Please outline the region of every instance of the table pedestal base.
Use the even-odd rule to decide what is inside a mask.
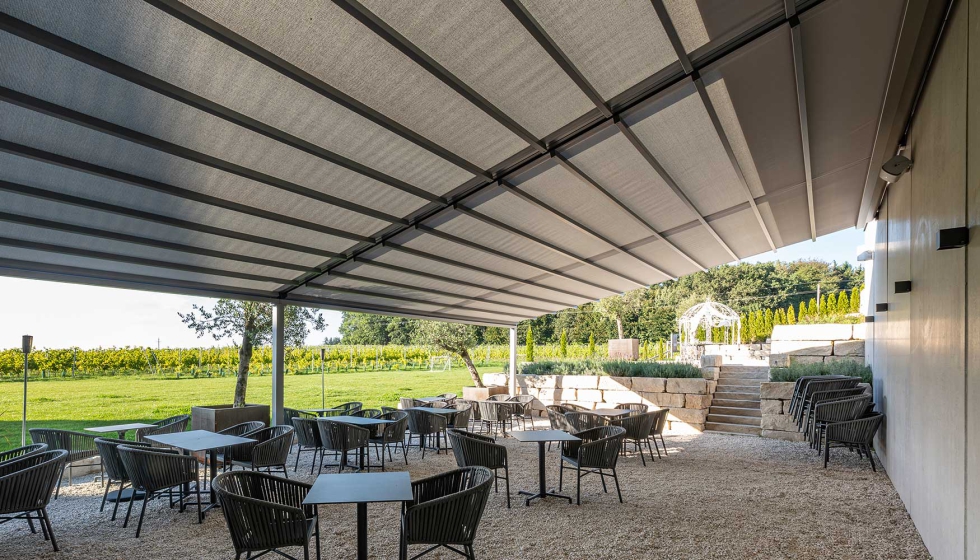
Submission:
[[[532,500],[537,498],[543,499],[547,497],[553,497],[558,498],[567,499],[570,504],[572,503],[572,497],[552,492],[540,492],[536,494],[531,492],[525,491],[520,491],[519,494],[523,496],[528,496],[525,500],[525,506],[529,506]]]
[[[545,457],[545,442],[541,440],[538,444],[539,472],[539,491],[536,493],[525,491],[520,491],[518,495],[527,496],[525,500],[525,506],[529,506],[532,500],[538,498],[554,497],[566,499],[572,504],[572,498],[564,495],[548,491],[546,484]]]
[[[134,491],[132,488],[127,488],[121,491],[117,490],[109,492],[106,498],[107,502],[127,502],[133,499],[135,494],[135,500],[142,500],[144,495],[143,492]]]

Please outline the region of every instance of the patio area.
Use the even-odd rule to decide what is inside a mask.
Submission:
[[[490,495],[474,547],[478,558],[748,558],[823,557],[846,558],[926,558],[930,557],[886,473],[873,473],[858,455],[835,449],[831,466],[824,470],[819,457],[805,444],[707,433],[687,436],[666,436],[669,456],[643,467],[635,455],[620,459],[619,470],[625,504],[618,504],[614,492],[604,495],[596,477],[584,478],[581,507],[552,499],[525,507],[516,491],[537,488],[536,446],[498,437],[509,452],[513,508],[507,509],[503,493]],[[25,522],[0,525],[0,550],[9,558],[90,558],[96,549],[100,558],[232,558],[234,553],[222,513],[212,511],[199,526],[192,508],[183,514],[167,508],[166,501],[151,501],[140,539],[134,539],[135,525],[123,530],[121,518],[110,522],[110,511],[98,513],[102,489],[90,475],[62,488],[61,497],[48,508],[62,551],[55,554],[40,535],[30,536]],[[355,556],[355,509],[353,505],[319,506],[322,558],[347,558]],[[399,505],[372,503],[369,507],[369,555],[374,558],[398,557]],[[409,470],[413,480],[455,468],[453,455],[426,453],[424,458],[413,448],[407,468],[397,455],[390,470]],[[310,453],[305,453],[294,476],[290,457],[289,477],[310,481]],[[547,454],[549,485],[557,480],[557,448]],[[440,550],[429,557],[450,558],[453,554]],[[565,493],[575,489],[566,482]],[[292,555],[303,550],[285,549]]]

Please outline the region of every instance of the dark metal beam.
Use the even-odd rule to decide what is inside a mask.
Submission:
[[[329,258],[337,258],[341,256],[339,253],[323,250],[316,247],[312,247],[208,225],[160,214],[135,209],[25,185],[0,180],[0,191],[8,192],[30,197],[123,216],[140,220],[163,224],[172,227],[254,243]]]
[[[334,0],[334,3],[370,30],[446,85],[541,153],[547,152],[546,148],[540,140],[520,124],[481,95],[376,15],[367,8],[355,0]]]
[[[144,0],[145,2],[282,75],[362,117],[443,159],[480,177],[489,178],[489,174],[480,167],[391,119],[300,68],[177,0]]]
[[[51,230],[82,235],[121,242],[206,256],[240,262],[300,271],[305,273],[312,271],[311,267],[295,263],[283,262],[214,250],[183,244],[142,237],[133,235],[92,228],[4,212],[0,212],[0,221]]]
[[[231,201],[189,189],[183,188],[89,163],[14,143],[0,139],[0,152],[7,153],[122,183],[192,201],[252,216],[325,234],[363,242],[372,242],[374,238],[353,234],[314,222],[294,218],[271,211]]]
[[[0,246],[5,246],[71,256],[88,258],[143,266],[209,275],[223,277],[278,284],[294,284],[293,280],[256,274],[245,273],[159,260],[138,257],[52,244],[28,241],[4,237],[0,237]]]
[[[735,261],[740,259],[708,222],[674,180],[649,150],[623,121],[617,121],[616,124],[621,132],[639,152],[665,183],[684,204],[702,225],[728,253]]]
[[[644,227],[656,238],[684,259],[703,271],[708,269],[699,262],[665,238],[651,223],[641,216],[629,206],[572,163],[561,154],[556,154],[556,159],[563,168],[581,181],[595,190],[617,205],[637,222]]]
[[[602,97],[534,17],[519,0],[501,0],[504,4],[539,44],[596,106],[604,117],[611,117],[612,113],[605,101]]]
[[[132,83],[271,139],[404,192],[432,202],[446,202],[442,198],[432,193],[333,152],[179,87],[39,28],[17,19],[7,14],[0,13],[0,29]]]
[[[331,271],[328,277],[344,278],[361,282],[407,290],[416,291],[420,293],[424,293],[452,299],[459,299],[469,301],[474,301],[498,306],[518,308],[527,310],[534,313],[543,314],[551,313],[551,310],[526,306],[512,303],[496,301],[484,298],[448,292],[385,280],[344,272]]]
[[[512,297],[520,298],[558,306],[567,307],[568,303],[548,299],[500,288],[496,288],[477,283],[431,273],[416,269],[403,267],[372,259],[360,257],[352,261],[361,265],[379,268],[396,272],[428,279],[452,285],[471,288],[486,292],[490,292]]]
[[[43,114],[165,153],[180,158],[293,193],[356,213],[391,223],[407,225],[407,220],[329,195],[319,191],[233,163],[109,122],[0,86],[0,100]]]
[[[457,204],[456,210],[483,223],[532,242],[553,252],[579,263],[607,273],[640,287],[646,287],[650,284],[615,271],[594,261],[558,246],[552,243],[522,231],[515,227],[504,223],[472,208]]]
[[[806,185],[809,223],[810,228],[811,240],[816,242],[816,228],[814,204],[814,195],[808,123],[808,118],[805,85],[801,31],[798,18],[796,14],[796,5],[794,0],[785,0],[784,4],[786,16],[790,21],[791,42],[793,51],[794,71],[800,120],[801,135]]]
[[[641,265],[656,273],[661,275],[668,279],[676,279],[676,277],[619,245],[609,238],[599,233],[518,187],[502,180],[499,184],[504,190],[549,213],[562,222],[582,233],[602,242],[610,247],[617,253],[632,258]]]

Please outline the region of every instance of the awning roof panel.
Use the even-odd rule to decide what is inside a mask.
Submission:
[[[686,51],[690,53],[710,43],[722,42],[734,35],[774,15],[779,15],[783,8],[783,2],[779,0],[740,0],[736,2],[725,0],[664,0],[664,4]]]

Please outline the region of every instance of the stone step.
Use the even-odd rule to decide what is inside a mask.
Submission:
[[[706,422],[704,430],[716,433],[721,433],[743,435],[750,435],[761,436],[761,428],[757,427],[738,424],[731,424],[719,422]]]
[[[738,386],[759,387],[766,380],[760,379],[750,379],[730,378],[720,377],[718,380],[718,386]]]
[[[755,393],[737,392],[731,392],[726,391],[722,392],[715,392],[712,399],[731,400],[760,400],[760,392],[756,391]]]
[[[761,404],[759,399],[750,400],[740,399],[726,399],[718,398],[716,393],[712,400],[712,407],[717,406],[723,407],[744,408],[752,408],[759,409]]]
[[[761,418],[761,410],[758,406],[754,408],[744,407],[737,407],[715,406],[713,403],[709,410],[709,415],[718,415],[741,416]]]
[[[750,393],[757,395],[757,399],[761,391],[760,385],[725,384],[719,383],[716,387],[716,392]]]
[[[770,366],[766,365],[756,365],[734,364],[723,364],[721,367],[721,371],[731,373],[739,372],[744,373],[751,373],[768,372]]]
[[[722,369],[719,374],[719,378],[738,379],[747,379],[767,381],[769,377],[769,371],[755,372],[727,372]]]
[[[761,427],[761,417],[754,417],[719,414],[713,414],[709,412],[706,421],[709,422],[745,425]]]

